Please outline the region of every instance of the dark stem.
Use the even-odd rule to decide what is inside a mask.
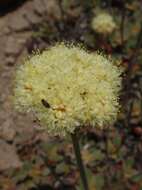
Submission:
[[[107,0],[108,9],[111,14],[111,8],[112,0]]]
[[[73,144],[73,146],[76,158],[78,167],[80,171],[80,174],[84,190],[89,190],[87,179],[85,172],[85,169],[82,161],[80,149],[79,143],[76,133],[75,133],[71,135]]]
[[[122,46],[124,42],[124,30],[125,16],[126,16],[125,13],[125,9],[123,6],[121,14],[121,19],[120,30],[121,44]]]
[[[61,13],[62,20],[64,20],[64,14],[65,14],[64,10],[62,6],[62,0],[58,0],[58,3]]]
[[[139,32],[136,44],[136,47],[134,48],[139,49],[141,47],[142,43],[142,21],[141,24],[140,32]]]
[[[106,179],[106,184],[108,189],[110,189],[111,184],[110,179],[111,173],[110,175],[109,161],[110,160],[109,153],[109,146],[108,142],[109,136],[109,130],[108,129],[104,129],[105,146],[106,152],[105,150],[106,160],[106,177],[105,175]]]

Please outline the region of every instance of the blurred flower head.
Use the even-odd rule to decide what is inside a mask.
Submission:
[[[34,55],[23,64],[19,66],[16,73],[14,95],[14,105],[21,111],[29,111],[33,112],[40,122],[51,135],[60,135],[64,136],[68,133],[73,133],[77,127],[82,127],[86,125],[97,126],[101,127],[104,125],[112,123],[116,118],[119,107],[118,100],[118,95],[121,85],[121,70],[113,64],[113,61],[108,59],[102,55],[98,54],[88,53],[87,51],[75,46],[62,43],[54,46],[40,54]]]
[[[106,35],[104,34],[109,34],[113,32],[114,30],[115,28],[116,30],[116,23],[114,21],[113,17],[108,13],[100,13],[92,19],[92,24],[91,22],[92,29],[98,33],[102,34]]]

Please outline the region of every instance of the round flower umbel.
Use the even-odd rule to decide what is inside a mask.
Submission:
[[[118,101],[118,94],[121,84],[120,69],[115,66],[112,61],[99,54],[89,53],[79,47],[67,46],[62,43],[54,46],[40,54],[35,55],[28,60],[17,69],[16,77],[15,81],[16,85],[14,92],[14,98],[16,107],[21,111],[29,111],[33,112],[48,132],[54,135],[62,135],[64,136],[68,133],[73,133],[77,127],[82,127],[86,125],[90,125],[94,127],[100,126],[100,127],[113,122],[116,118],[119,106]]]
[[[116,23],[114,21],[113,17],[108,13],[99,13],[97,16],[92,19],[92,24],[91,22],[92,28],[92,29],[98,33],[106,35],[111,33],[115,30],[113,29],[116,29]]]

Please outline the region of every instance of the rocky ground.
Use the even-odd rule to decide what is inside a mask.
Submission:
[[[22,5],[14,10],[0,17],[0,153],[1,157],[0,162],[0,171],[8,168],[18,166],[22,164],[16,153],[16,148],[17,142],[15,137],[20,136],[24,137],[17,143],[23,143],[21,142],[30,139],[34,135],[35,131],[33,127],[33,122],[29,118],[22,115],[18,115],[13,109],[12,102],[12,95],[13,81],[16,65],[21,63],[27,54],[27,46],[33,34],[33,27],[37,25],[46,19],[47,12],[48,14],[48,18],[53,15],[58,19],[60,16],[60,10],[54,0],[30,0],[32,1],[27,1]]]

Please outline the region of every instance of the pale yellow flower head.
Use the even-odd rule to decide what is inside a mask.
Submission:
[[[115,28],[116,30],[116,22],[115,24],[113,17],[108,13],[106,13],[102,12],[104,13],[99,13],[97,16],[92,19],[92,24],[91,22],[92,29],[98,33],[103,34],[109,34],[113,32],[114,30]]]
[[[17,69],[16,78],[15,82],[16,86],[14,92],[15,106],[21,111],[32,111],[41,123],[50,134],[63,136],[69,133],[73,133],[77,127],[83,127],[86,125],[90,125],[94,127],[100,126],[101,127],[107,124],[111,124],[116,118],[119,106],[118,103],[118,94],[121,84],[121,80],[120,76],[121,72],[120,69],[115,66],[112,61],[99,54],[89,53],[79,47],[67,46],[62,43],[54,46],[40,54],[35,55],[28,60]]]

